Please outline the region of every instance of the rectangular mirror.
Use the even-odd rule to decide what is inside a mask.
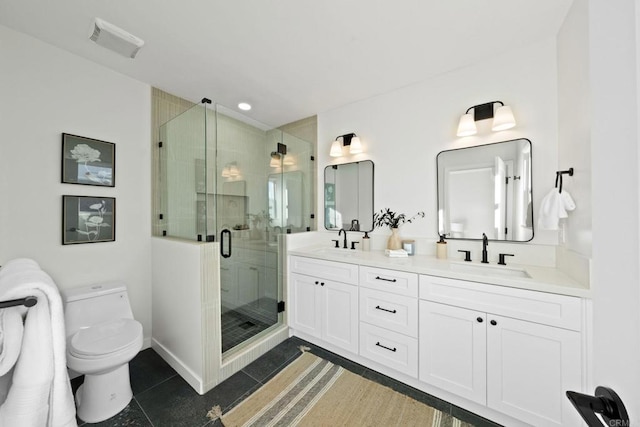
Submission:
[[[297,230],[302,228],[304,223],[303,202],[304,176],[302,171],[292,171],[279,174],[275,174],[269,175],[268,184],[269,216],[271,220],[270,226],[279,227],[283,230],[288,228]]]
[[[346,230],[357,231],[373,231],[373,203],[374,165],[372,161],[367,160],[358,162],[326,166],[324,173],[324,199],[325,229],[330,230],[338,230],[342,228]]]
[[[534,233],[533,208],[532,204],[531,143],[527,138],[472,147],[443,151],[437,154],[438,233],[450,239],[481,239],[484,232],[490,240],[497,240],[523,242],[532,240]]]

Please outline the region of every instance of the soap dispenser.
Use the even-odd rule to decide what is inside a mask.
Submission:
[[[370,251],[370,239],[368,235],[368,232],[365,232],[362,241],[362,250],[367,252]]]
[[[436,243],[436,257],[439,259],[447,259],[447,243],[444,239],[445,235],[443,234],[444,235],[439,235],[440,240]]]

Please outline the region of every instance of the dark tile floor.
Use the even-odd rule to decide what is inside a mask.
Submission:
[[[78,421],[78,426],[104,426],[161,427],[165,426],[178,427],[221,427],[220,421],[210,421],[205,414],[215,405],[220,405],[224,414],[260,387],[300,355],[299,345],[309,346],[313,354],[342,366],[351,371],[405,394],[478,427],[496,427],[496,424],[415,389],[293,336],[204,395],[199,395],[165,362],[150,348],[139,353],[130,363],[130,375],[134,397],[128,406],[119,414],[101,423],[93,424]],[[72,388],[74,392],[83,381],[83,376],[72,380]]]

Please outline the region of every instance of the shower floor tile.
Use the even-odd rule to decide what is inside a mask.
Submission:
[[[222,334],[222,351],[223,353],[247,340],[263,331],[272,325],[261,320],[256,316],[251,316],[245,312],[240,310],[231,310],[222,314],[221,324]]]

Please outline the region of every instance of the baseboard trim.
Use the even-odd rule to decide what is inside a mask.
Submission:
[[[201,377],[200,377],[189,368],[185,364],[163,345],[154,339],[152,337],[151,342],[151,348],[157,353],[197,392],[202,396],[206,391]]]

